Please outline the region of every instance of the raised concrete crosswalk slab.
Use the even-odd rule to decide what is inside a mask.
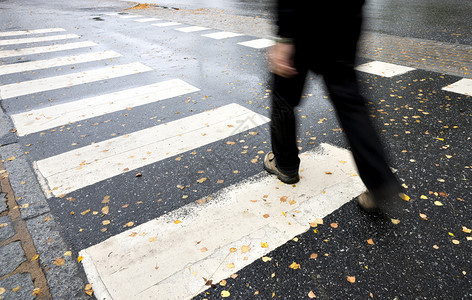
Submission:
[[[237,104],[230,104],[222,107],[164,124],[156,126],[74,150],[41,160],[35,163],[39,174],[47,184],[46,190],[50,190],[52,194],[56,196],[68,193],[118,175],[171,157],[217,141],[269,122],[269,119]]]
[[[150,71],[153,69],[140,63],[132,63],[128,64],[107,67],[94,70],[64,75],[45,78],[11,84],[0,86],[0,95],[3,99],[7,99],[30,94],[68,87],[104,80]]]
[[[83,250],[79,253],[89,281],[93,286],[97,299],[189,299],[208,288],[207,281],[218,282],[226,278],[300,234],[310,229],[310,223],[329,214],[364,191],[365,187],[355,173],[354,163],[349,151],[324,144],[316,151],[302,154],[301,180],[296,186],[281,184],[274,176],[260,175],[222,191],[206,204],[190,204],[170,213],[117,235],[103,242]]]
[[[24,136],[33,133],[98,116],[163,100],[198,91],[199,89],[179,79],[175,79],[158,83],[98,96],[43,108],[12,115],[12,119],[18,131],[18,136]]]

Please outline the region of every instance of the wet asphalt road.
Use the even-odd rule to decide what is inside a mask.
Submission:
[[[392,78],[359,73],[365,95],[369,98],[372,115],[391,157],[391,165],[395,168],[411,199],[400,216],[400,224],[394,225],[389,218],[371,217],[360,211],[352,201],[325,219],[325,225],[314,228],[269,254],[271,262],[259,261],[238,272],[239,276],[198,295],[196,299],[219,299],[222,291],[230,291],[232,299],[307,299],[311,290],[319,299],[466,299],[472,297],[472,281],[471,244],[462,227],[472,228],[470,137],[471,98],[440,90],[461,78],[428,71],[417,70]],[[218,41],[205,39],[197,34],[185,34],[166,28],[154,28],[103,14],[129,7],[127,3],[110,1],[91,4],[87,1],[41,3],[33,1],[16,4],[6,0],[0,4],[9,15],[1,11],[0,31],[23,30],[40,27],[61,27],[99,45],[93,50],[114,50],[124,55],[118,59],[9,75],[0,77],[2,85],[33,79],[137,61],[152,67],[154,71],[125,78],[109,80],[2,101],[2,107],[9,115],[29,109],[64,103],[87,97],[173,78],[179,78],[199,88],[199,92],[169,100],[93,118],[68,126],[20,137],[19,141],[31,163],[86,145],[175,120],[230,103],[236,103],[267,116],[270,77],[265,66],[265,50],[242,48],[237,42],[247,40],[247,36]],[[180,161],[170,159],[138,169],[144,175],[137,178],[135,172],[129,172],[68,194],[67,198],[51,197],[48,202],[74,254],[127,229],[122,226],[131,221],[138,225],[261,172],[261,165],[250,162],[262,151],[269,152],[268,124],[257,129],[258,135],[241,134],[182,155]],[[467,26],[471,9],[467,1],[436,1],[389,4],[378,0],[370,2],[366,9],[368,29],[388,34],[470,45],[472,40]],[[324,142],[343,147],[347,146],[319,78],[312,76],[309,81],[304,103],[300,107],[299,144],[303,151],[313,149]],[[88,210],[100,212],[104,196],[111,196],[110,224],[103,227],[100,214],[80,213]],[[218,8],[247,15],[247,3],[219,2]],[[55,52],[22,58],[1,59],[4,64],[57,57]],[[267,6],[251,1],[251,12],[268,17]],[[195,184],[202,174],[209,179],[203,184]],[[176,6],[185,4],[161,1],[160,5]],[[289,268],[293,262],[300,264],[300,269]],[[16,46],[4,46],[2,50],[14,49]],[[237,145],[227,145],[228,141],[238,141]],[[188,5],[197,9],[202,3]],[[80,52],[68,51],[68,56]]]

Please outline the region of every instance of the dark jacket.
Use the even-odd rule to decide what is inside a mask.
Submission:
[[[298,53],[308,60],[313,67],[317,69],[330,63],[341,60],[353,62],[357,48],[357,43],[360,35],[362,23],[362,10],[365,0],[278,0],[277,5],[277,23],[278,29],[277,33],[281,37],[293,39]]]

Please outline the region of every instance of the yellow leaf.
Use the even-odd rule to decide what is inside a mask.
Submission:
[[[400,223],[400,220],[396,219],[391,219],[391,222],[396,225]]]
[[[407,195],[403,193],[400,193],[399,195],[401,199],[406,200],[404,201],[409,201],[410,199],[411,198]]]
[[[231,263],[226,266],[228,269],[236,268],[235,267],[234,263]]]
[[[37,260],[39,258],[39,254],[35,254],[31,259],[31,261]]]
[[[64,254],[64,256],[71,256],[72,254],[72,252],[70,251],[66,251]]]
[[[319,256],[318,255],[317,253],[313,253],[310,255],[310,259],[315,259]]]
[[[4,294],[6,291],[6,289],[2,287],[0,287],[0,295]]]
[[[107,225],[111,223],[111,221],[109,220],[105,220],[101,223],[104,225]]]
[[[464,226],[462,226],[463,233],[464,232],[469,234],[472,233],[472,230]]]
[[[427,215],[422,213],[420,213],[419,216],[424,220],[428,220]]]
[[[237,251],[237,249],[233,247],[234,248],[230,248],[230,253],[233,253]]]
[[[262,256],[262,261],[265,262],[271,261],[272,259],[272,258],[265,256],[263,258]]]
[[[85,290],[91,290],[92,288],[92,284],[88,284],[85,286]]]
[[[251,248],[249,247],[251,246],[243,245],[241,248],[241,253],[245,253],[249,252]]]
[[[149,240],[149,242],[153,242],[157,241],[157,237],[151,237]]]
[[[202,183],[208,179],[205,177],[204,177],[196,181],[199,183]]]
[[[295,262],[294,262],[288,267],[293,269],[295,269],[293,270],[300,269],[300,264],[298,264]]]
[[[422,195],[421,194],[420,199],[425,199],[423,200],[428,199],[428,197],[424,195]]]
[[[265,242],[261,242],[261,247],[264,248],[268,248],[268,243]]]
[[[443,203],[439,201],[436,201],[433,203],[437,206],[443,206]]]
[[[89,213],[91,210],[89,209],[87,210],[86,210],[82,212],[81,211],[81,215],[85,215]]]
[[[20,290],[21,286],[18,286],[12,289],[12,291],[16,293],[17,292]]]
[[[225,290],[224,289],[221,293],[221,297],[225,298],[230,296],[230,292]]]
[[[459,241],[454,239],[453,241],[452,239],[452,243],[457,245],[461,243]]]
[[[109,206],[108,205],[104,207],[101,209],[102,214],[106,215],[107,214],[109,213]]]
[[[226,286],[227,283],[226,280],[221,280],[219,284],[221,285],[219,286]]]
[[[41,289],[40,288],[37,288],[33,289],[32,295],[35,296],[39,295],[41,293]]]
[[[8,161],[12,161],[16,159],[16,158],[17,157],[13,156],[7,159]]]
[[[126,223],[124,227],[132,227],[134,224],[134,222],[130,222]]]
[[[374,244],[373,239],[368,239],[367,242],[368,244],[373,245]]]
[[[183,222],[179,220],[177,220],[173,222],[175,223],[173,224],[179,224]]]

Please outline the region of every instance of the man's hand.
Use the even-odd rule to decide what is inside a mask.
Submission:
[[[293,44],[281,43],[276,43],[270,50],[268,55],[269,61],[269,68],[271,72],[280,76],[288,78],[292,77],[298,74],[298,73],[294,66],[293,59],[295,52],[295,48]]]

